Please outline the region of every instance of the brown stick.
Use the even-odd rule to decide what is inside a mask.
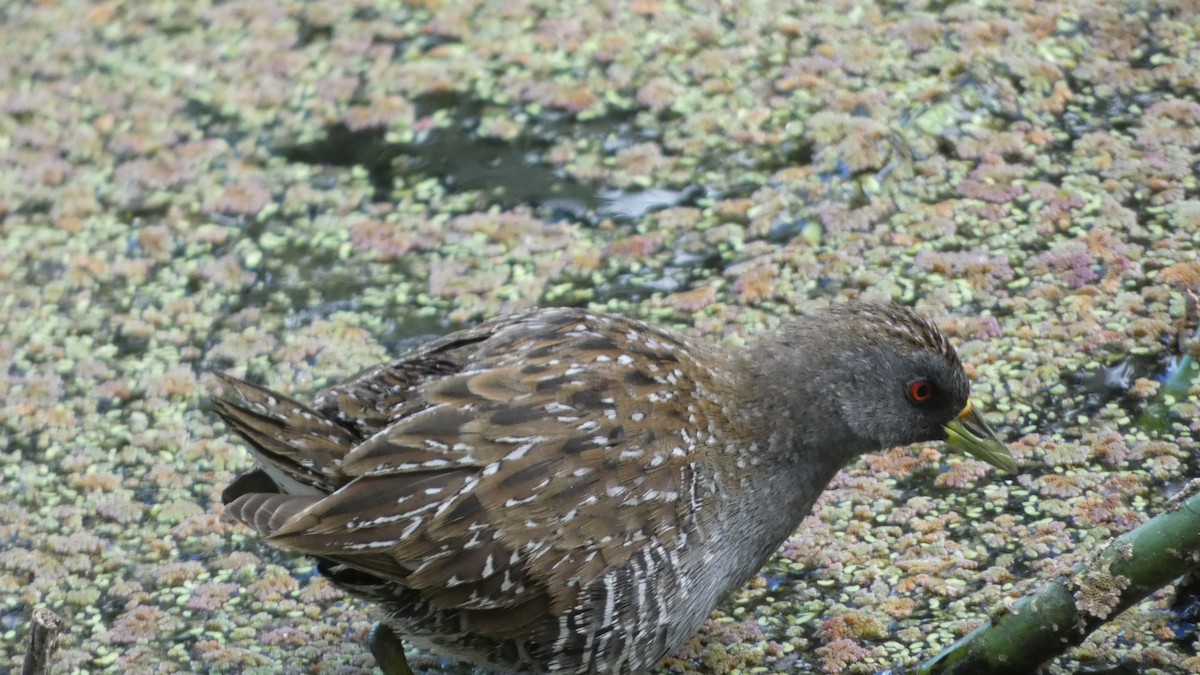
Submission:
[[[50,658],[56,646],[58,634],[63,622],[53,611],[45,608],[35,609],[32,616],[32,628],[29,649],[26,654],[22,670],[22,675],[47,675],[50,671]]]

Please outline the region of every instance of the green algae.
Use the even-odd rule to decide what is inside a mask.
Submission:
[[[375,617],[330,589],[304,582],[267,603],[243,589],[217,608],[187,608],[207,571],[180,578],[155,573],[184,560],[215,570],[208,580],[249,588],[270,564],[308,581],[312,566],[271,551],[220,521],[198,520],[248,457],[204,411],[209,369],[244,370],[283,390],[304,394],[434,333],[533,304],[583,305],[632,313],[735,344],[786,316],[834,298],[903,299],[940,321],[975,370],[975,389],[1013,442],[1026,473],[1013,484],[954,467],[935,446],[887,453],[851,467],[765,573],[786,581],[767,595],[752,587],[726,605],[739,622],[755,621],[762,635],[712,625],[671,665],[678,673],[701,668],[874,671],[912,664],[1071,559],[1073,546],[1125,527],[1190,467],[1196,432],[1180,419],[1150,434],[1124,404],[1090,400],[1069,374],[1139,350],[1156,360],[1162,348],[1146,322],[1167,322],[1188,282],[1157,276],[1197,257],[1194,82],[1199,56],[1187,9],[1172,3],[1118,10],[1105,3],[890,5],[804,2],[719,8],[650,1],[616,13],[590,3],[468,6],[464,3],[63,3],[7,4],[2,57],[13,85],[0,96],[0,260],[0,359],[5,365],[0,541],[0,664],[15,663],[30,607],[48,604],[68,617],[61,667],[94,670],[368,670],[364,639]],[[1160,602],[1135,611],[1051,668],[1144,660],[1172,673],[1197,669],[1190,647],[1158,637],[1170,615]],[[892,621],[888,636],[834,637],[837,616],[882,607]],[[648,209],[629,205],[659,190],[668,196]],[[1121,442],[1084,441],[1095,432],[1114,432]],[[137,620],[136,607],[158,607],[153,621]],[[1179,392],[1177,410],[1196,405],[1193,393]],[[304,648],[286,641],[291,628],[302,631]],[[414,653],[421,670],[445,668]]]

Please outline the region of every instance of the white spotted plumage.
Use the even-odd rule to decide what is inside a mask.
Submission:
[[[216,403],[218,414],[247,440],[264,470],[242,476],[226,491],[227,513],[259,532],[273,546],[317,557],[321,571],[348,591],[381,603],[395,632],[420,645],[497,670],[562,675],[642,673],[694,632],[726,593],[748,580],[810,507],[843,458],[809,462],[798,453],[800,420],[771,418],[758,379],[763,353],[731,354],[628,318],[555,308],[504,318],[449,335],[321,391],[311,406],[236,378],[219,376],[232,395]],[[927,322],[897,308],[867,308],[860,319],[899,342],[939,353],[958,366],[948,342]]]

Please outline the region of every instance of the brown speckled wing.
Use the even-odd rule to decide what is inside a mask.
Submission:
[[[391,384],[393,374],[359,375],[321,395],[317,409],[359,420],[365,407],[384,423],[341,461],[339,471],[352,481],[289,519],[269,538],[273,545],[326,558],[414,587],[440,607],[460,610],[474,631],[498,637],[522,636],[545,611],[559,615],[575,603],[580,589],[622,564],[651,537],[669,548],[677,535],[692,470],[687,461],[699,439],[681,433],[661,438],[652,429],[687,429],[699,403],[697,391],[678,364],[703,348],[680,349],[676,339],[638,322],[616,317],[594,317],[572,309],[507,318],[455,336],[457,344],[447,349],[435,343],[388,367],[403,372],[403,363],[433,355],[449,363],[461,363],[461,372],[428,378],[411,388]]]

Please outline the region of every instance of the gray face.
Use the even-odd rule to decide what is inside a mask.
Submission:
[[[946,338],[930,323],[907,308],[896,305],[853,303],[836,305],[797,320],[780,333],[781,352],[790,362],[775,360],[769,355],[759,355],[765,362],[758,365],[763,381],[782,380],[779,392],[783,397],[799,391],[790,418],[805,420],[806,438],[821,439],[812,445],[840,449],[845,455],[833,459],[843,462],[853,455],[924,441],[946,440],[946,425],[956,419],[969,404],[969,384],[956,353]]]
[[[884,448],[924,441],[946,440],[945,425],[955,419],[968,404],[969,383],[957,360],[950,361],[943,353],[926,348],[911,349],[911,345],[881,342],[844,353],[840,360],[845,378],[836,395],[844,422],[855,435],[874,441]]]

